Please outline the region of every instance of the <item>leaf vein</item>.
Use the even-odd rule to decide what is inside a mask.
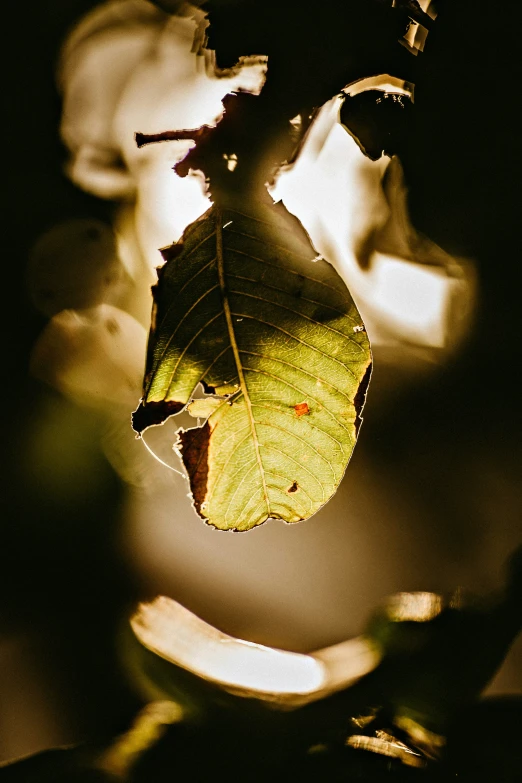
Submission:
[[[262,401],[258,401],[252,404],[256,407],[261,407],[279,412],[280,413],[293,419],[295,419],[295,413],[291,413],[290,411],[283,409],[273,405],[267,405],[263,399]],[[306,425],[315,429],[328,437],[336,443],[340,448],[344,452],[341,442],[336,439],[333,435],[326,431],[309,421],[306,421]]]
[[[158,326],[158,330],[162,328],[164,324],[167,317],[171,311],[179,302],[179,296],[186,287],[188,285],[193,282],[196,277],[201,273],[207,269],[211,264],[215,262],[216,258],[214,258],[198,270],[190,279],[185,282],[181,288],[176,291],[176,297],[168,306],[165,311],[163,318]]]
[[[336,287],[316,278],[311,277],[296,270],[285,267],[284,271],[298,276],[304,279],[334,291],[338,294],[346,297],[345,293],[341,291]],[[227,250],[244,256],[254,261],[264,264],[280,271],[282,266],[271,262],[240,250],[231,247],[227,247]],[[310,259],[308,260],[312,263]]]
[[[288,482],[288,477],[282,475],[271,470],[267,470],[266,473],[275,477],[280,478]],[[299,490],[309,499],[310,503],[310,507],[313,508],[314,502],[310,495],[306,491],[303,487],[299,486]],[[274,486],[273,489],[278,490],[276,491],[281,491],[280,487]]]
[[[219,284],[209,289],[203,294],[191,306],[183,316],[179,323],[178,323],[164,346],[160,355],[155,361],[157,366],[160,365],[175,335],[188,316],[203,299],[215,290],[219,288]],[[198,333],[198,336],[217,316],[215,315]],[[223,314],[221,310],[218,314],[219,315]],[[181,354],[184,355],[185,351]],[[190,341],[192,342],[194,338]]]
[[[320,486],[322,495],[323,503],[325,500],[325,496],[324,487],[320,480],[307,468],[299,462],[293,457],[285,452],[269,443],[265,443],[261,442],[262,448],[266,449],[270,449],[277,452],[297,465],[312,477],[317,483]],[[269,424],[265,424],[265,426],[272,426]]]
[[[337,425],[346,431],[350,435],[350,439],[354,439],[350,431],[342,422],[338,420],[336,416],[316,399],[311,395],[287,381],[280,378],[272,373],[264,370],[244,366],[244,370],[251,372],[254,372],[268,376],[280,383],[294,389],[304,396],[312,400],[320,406],[324,412],[325,412],[333,418]]]
[[[318,456],[321,460],[327,464],[331,471],[335,482],[336,477],[332,465],[315,447],[308,443],[301,437],[292,431],[286,430],[282,427],[278,425],[271,422],[259,422],[259,424],[273,428],[279,430],[284,433],[288,436],[291,436],[302,443],[304,443],[306,447],[311,448]],[[310,472],[303,465],[303,468]],[[324,496],[324,490],[323,493]]]
[[[268,283],[264,280],[258,280],[229,272],[228,277],[252,283],[257,285],[261,285],[272,290],[291,296],[292,294],[286,290],[277,286]],[[333,311],[349,319],[354,320],[348,313],[322,301],[311,299],[307,297],[299,296],[300,301],[304,301],[324,307]]]
[[[260,454],[256,429],[249,394],[244,375],[235,334],[234,328],[226,284],[224,264],[224,254],[222,228],[222,215],[220,210],[216,209],[215,216],[216,236],[217,256],[219,283],[223,300],[223,306],[229,334],[229,337],[237,367],[239,379],[244,395],[247,410],[251,427],[257,461],[261,479],[264,489],[265,498],[268,514],[270,513],[270,505],[264,477],[263,465]]]
[[[336,392],[340,394],[348,400],[351,405],[353,405],[353,400],[344,392],[334,385],[294,364],[285,360],[274,357],[269,355],[265,355],[260,353],[241,349],[241,353],[258,357],[270,361],[274,361],[288,366],[307,376],[328,386]]]
[[[257,465],[257,455],[255,455],[250,462],[253,462],[252,466],[244,473],[242,478],[236,488],[229,500],[224,516],[225,524],[226,526],[228,523],[228,515],[230,507],[236,496],[238,492],[244,483],[247,477]],[[263,477],[263,485],[259,488],[264,490],[265,497],[267,493],[266,483]],[[267,510],[268,515],[269,513],[269,506],[266,502]],[[246,462],[245,465],[249,464],[249,462]]]
[[[173,379],[176,373],[180,363],[191,345],[200,335],[207,328],[218,318],[223,314],[222,311],[220,311],[208,321],[207,321],[205,325],[198,330],[187,344],[178,358],[174,367],[170,375],[170,378],[168,383],[167,394],[165,398],[167,398],[172,384]],[[194,389],[197,384],[195,384],[192,390]]]
[[[318,353],[323,357],[335,362],[342,367],[357,381],[355,373],[342,362],[329,354],[325,353],[318,348],[297,337],[290,332],[277,325],[259,318],[255,316],[244,313],[235,313],[234,311],[233,316],[240,318],[246,318],[268,326],[285,334],[297,342],[311,349]]]
[[[356,346],[361,352],[365,352],[361,345],[351,337],[325,323],[318,321],[297,310],[291,308],[269,299],[241,291],[229,290],[230,293],[255,299],[280,308],[309,321],[327,330],[338,334]],[[334,357],[330,357],[337,361]]]
[[[184,260],[188,258],[206,242],[214,236],[216,235],[215,228],[210,234],[203,239],[196,245],[187,251],[183,250],[183,254]]]
[[[283,250],[287,253],[306,261],[311,261],[310,256],[304,253],[298,253],[290,249],[286,246],[270,241],[264,236],[260,237],[231,229],[227,229],[229,234],[233,234],[254,240],[261,244]]]

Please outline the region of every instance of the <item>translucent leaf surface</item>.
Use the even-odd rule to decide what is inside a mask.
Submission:
[[[195,417],[209,416],[202,426],[180,432],[179,446],[190,480],[196,511],[211,524],[222,529],[248,530],[272,517],[294,522],[310,517],[335,493],[354,447],[371,364],[370,344],[358,312],[341,278],[326,261],[318,258],[300,224],[280,205],[254,204],[242,211],[214,207],[187,229],[180,243],[169,249],[167,262],[159,274],[143,399],[132,420],[138,433],[152,424],[158,424],[187,405]],[[199,382],[212,397],[204,402],[190,402]]]

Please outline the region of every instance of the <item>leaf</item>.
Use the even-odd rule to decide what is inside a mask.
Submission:
[[[217,706],[220,710],[234,709],[237,699],[248,697],[251,706],[257,702],[257,709],[270,704],[270,713],[279,708],[285,710],[318,701],[334,693],[348,689],[377,668],[382,659],[373,640],[361,636],[306,654],[287,651],[243,640],[229,635],[210,625],[167,596],[158,596],[151,601],[139,604],[130,619],[131,633],[124,636],[125,664],[130,677],[135,681],[143,695],[150,699],[176,699],[185,720],[199,720]]]
[[[191,402],[188,409],[194,416],[209,415],[203,426],[180,432],[179,448],[190,479],[195,508],[202,517],[219,529],[248,530],[272,517],[294,522],[310,517],[333,495],[342,477],[354,447],[371,366],[370,346],[359,314],[341,278],[325,260],[318,259],[300,223],[280,204],[269,206],[256,202],[243,211],[213,207],[186,230],[177,254],[172,254],[159,272],[143,399],[132,419],[137,433],[185,408],[199,382],[214,396],[205,406],[200,400]]]

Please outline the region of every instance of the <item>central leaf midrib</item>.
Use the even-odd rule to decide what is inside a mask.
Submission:
[[[270,504],[260,452],[255,420],[253,414],[251,402],[244,374],[238,346],[236,339],[225,276],[224,261],[223,236],[222,230],[223,217],[221,211],[216,208],[215,215],[216,237],[216,249],[218,276],[227,328],[240,383],[245,399],[247,413],[251,429],[255,452],[263,488],[268,515],[270,515]]]

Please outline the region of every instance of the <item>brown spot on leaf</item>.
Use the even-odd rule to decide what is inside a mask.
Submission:
[[[141,435],[144,430],[151,426],[162,424],[165,421],[172,415],[176,414],[184,407],[182,403],[175,401],[169,401],[164,400],[156,402],[145,402],[141,401],[137,409],[132,413],[132,426],[135,432]]]
[[[292,485],[287,489],[287,492],[290,493],[294,493],[298,491],[299,487],[297,481],[293,481]]]
[[[308,406],[307,402],[303,402],[295,405],[294,408],[297,417],[300,417],[304,415],[308,415],[310,412],[309,406]]]
[[[201,508],[206,496],[208,473],[208,452],[211,430],[208,421],[201,427],[179,432],[180,452],[189,477],[191,490],[193,496],[195,509],[200,516],[204,516],[201,512]]]

